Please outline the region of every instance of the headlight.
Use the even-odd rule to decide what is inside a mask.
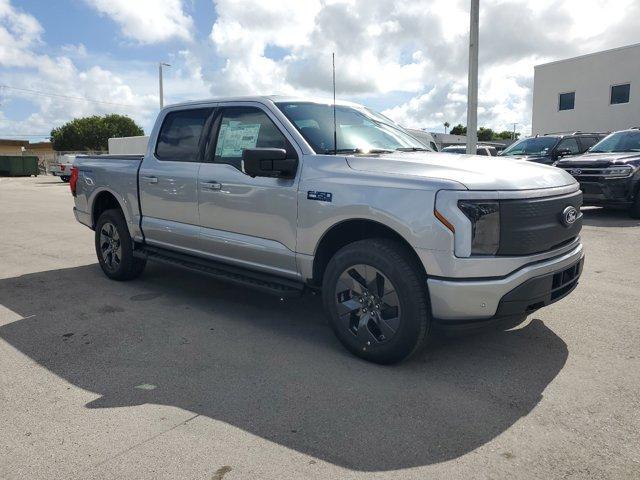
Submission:
[[[471,222],[472,228],[472,242],[471,255],[495,255],[499,249],[500,229],[500,210],[498,201],[474,200],[459,200],[458,207]]]
[[[633,172],[633,168],[627,165],[626,166],[614,167],[609,167],[606,171],[606,175],[610,177],[625,177],[630,176]]]

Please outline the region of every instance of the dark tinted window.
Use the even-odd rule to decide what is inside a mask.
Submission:
[[[213,109],[194,109],[192,110],[183,110],[169,113],[165,118],[160,131],[156,148],[156,156],[161,160],[182,161],[189,162],[197,161],[200,138],[206,121],[212,110]]]
[[[580,142],[582,146],[582,147],[581,151],[585,151],[589,148],[596,144],[599,140],[597,137],[580,137]]]
[[[224,110],[218,131],[214,161],[220,163],[225,163],[233,165],[240,170],[243,150],[249,148],[278,148],[289,150],[287,140],[265,112],[257,108],[251,107],[232,107]]]
[[[611,87],[611,93],[610,104],[619,104],[628,103],[630,98],[630,84],[625,84],[621,85],[616,85]]]
[[[575,105],[575,92],[571,92],[569,93],[563,93],[559,95],[559,110],[573,110]]]
[[[564,150],[569,150],[571,154],[576,154],[580,153],[580,147],[576,138],[572,137],[569,138],[565,138],[560,141],[555,151]]]
[[[524,139],[518,141],[508,147],[503,151],[503,155],[507,156],[518,155],[547,155],[550,149],[552,149],[558,140],[558,137],[546,136],[542,137],[536,137]]]
[[[640,152],[640,130],[631,130],[625,131],[616,132],[608,136],[592,148],[591,152]]]

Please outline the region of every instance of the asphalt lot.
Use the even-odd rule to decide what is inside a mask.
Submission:
[[[640,478],[640,222],[629,219],[625,213],[586,209],[583,236],[588,255],[581,284],[571,297],[534,314],[531,320],[515,330],[440,341],[411,361],[391,368],[368,364],[349,355],[334,338],[321,311],[319,298],[310,296],[281,303],[276,298],[218,283],[204,277],[151,263],[141,279],[127,283],[110,282],[99,270],[93,249],[93,232],[74,221],[69,187],[51,176],[25,179],[0,178],[0,479],[176,478],[213,479],[387,479]]]

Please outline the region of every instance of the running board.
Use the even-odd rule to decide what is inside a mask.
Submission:
[[[304,283],[268,274],[246,269],[207,259],[156,247],[135,245],[134,253],[135,257],[156,261],[176,266],[193,271],[205,274],[219,280],[244,286],[258,290],[284,298],[297,297],[302,295],[305,287]]]

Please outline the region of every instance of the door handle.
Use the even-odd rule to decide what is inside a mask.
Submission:
[[[219,191],[222,189],[222,185],[220,182],[214,181],[210,181],[206,182],[202,182],[202,188],[205,189],[213,191]]]
[[[155,176],[143,176],[142,178],[145,180],[149,183],[154,184],[158,183],[158,178]]]

